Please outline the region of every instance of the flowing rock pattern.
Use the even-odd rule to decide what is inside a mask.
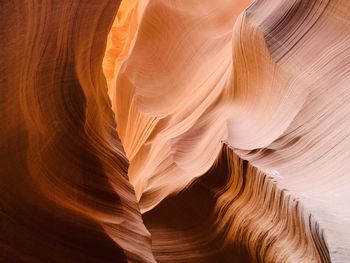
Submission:
[[[302,262],[334,262],[345,263],[350,261],[350,150],[350,89],[350,2],[346,0],[131,0],[39,0],[1,1],[0,115],[3,125],[0,131],[1,176],[0,207],[0,261],[9,262]]]
[[[128,162],[115,131],[115,124],[108,97],[106,82],[102,70],[102,62],[108,33],[120,3],[116,1],[60,1],[2,1],[1,6],[1,119],[3,123],[1,130],[1,236],[0,257],[2,262],[154,262],[149,233],[143,225],[133,189],[127,179]]]

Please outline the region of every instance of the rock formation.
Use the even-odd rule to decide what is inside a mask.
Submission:
[[[15,0],[6,0],[1,2],[0,55],[0,155],[1,181],[0,202],[0,261],[9,262],[256,262],[328,262],[345,263],[350,261],[350,118],[350,2],[346,0],[121,0]]]

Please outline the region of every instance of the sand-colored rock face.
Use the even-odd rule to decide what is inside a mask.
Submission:
[[[87,0],[20,0],[0,2],[0,119],[2,123],[0,130],[0,262],[277,262],[350,262],[350,118],[350,74],[350,2],[346,0],[218,0],[103,0],[99,1]]]

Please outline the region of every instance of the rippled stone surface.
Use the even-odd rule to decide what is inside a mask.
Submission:
[[[238,0],[129,0],[25,1],[1,1],[0,58],[0,166],[1,170],[0,187],[0,259],[6,262],[298,262],[350,262],[350,179],[350,108],[349,104],[350,4],[347,0]]]

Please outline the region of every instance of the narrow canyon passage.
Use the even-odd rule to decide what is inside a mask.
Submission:
[[[0,159],[0,262],[170,262],[196,263],[227,262],[247,263],[254,262],[328,262],[345,263],[350,261],[350,118],[350,74],[350,3],[346,0],[108,0],[5,0],[0,3]]]

